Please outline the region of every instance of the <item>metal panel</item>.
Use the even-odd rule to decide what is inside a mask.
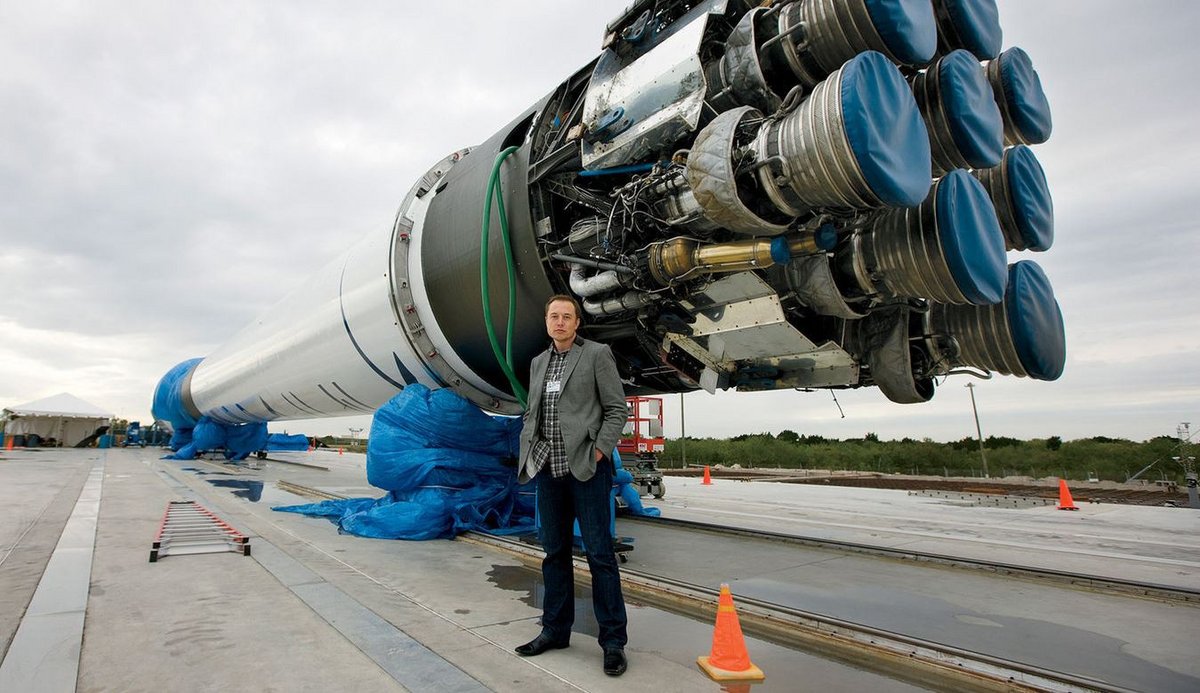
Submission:
[[[690,336],[669,335],[670,341],[708,365],[714,374],[727,373],[736,381],[738,366],[771,367],[779,370],[769,387],[755,379],[755,384],[737,386],[739,390],[770,389],[854,384],[858,378],[858,365],[850,355],[834,342],[817,345],[787,321],[778,297],[764,281],[753,272],[742,272],[724,278],[711,284],[683,304],[693,312],[696,319]]]
[[[596,169],[636,162],[649,153],[667,148],[698,127],[707,87],[699,52],[710,12],[722,12],[726,2],[712,2],[694,9],[685,24],[627,66],[616,50],[608,49],[598,61],[586,97],[582,122],[593,131],[603,118],[617,109],[623,109],[623,118],[630,121],[630,126],[607,142],[582,143],[582,161],[586,169]]]
[[[390,267],[391,229],[384,228],[366,235],[316,275],[199,364],[191,377],[191,394],[199,410],[216,420],[231,423],[370,413],[414,379],[437,388],[397,323],[391,302]]]

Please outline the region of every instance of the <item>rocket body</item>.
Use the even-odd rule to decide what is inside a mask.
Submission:
[[[481,144],[451,153],[413,184],[390,226],[372,230],[298,289],[207,357],[172,368],[156,391],[154,417],[185,429],[203,416],[228,424],[369,413],[409,384],[452,389],[490,412],[517,414],[529,360],[546,345],[541,308],[550,294],[573,293],[585,308],[583,336],[610,344],[629,395],[693,390],[876,387],[897,403],[928,401],[936,377],[966,369],[1056,379],[1065,359],[1061,314],[1046,276],[1028,259],[1008,266],[1006,249],[1046,250],[1052,238],[1052,209],[1041,170],[1028,147],[1049,136],[1049,108],[1027,54],[1015,48],[1001,53],[995,12],[971,13],[964,26],[926,1],[800,0],[751,9],[734,2],[637,2],[606,27],[598,56]],[[480,231],[486,218],[492,231],[485,245]],[[497,344],[488,336],[488,305]]]

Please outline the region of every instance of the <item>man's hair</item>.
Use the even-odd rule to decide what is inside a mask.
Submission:
[[[580,319],[582,318],[582,310],[578,301],[572,296],[564,294],[556,294],[548,299],[545,305],[544,314],[548,314],[550,306],[557,301],[569,302],[573,307],[575,311],[575,316]]]

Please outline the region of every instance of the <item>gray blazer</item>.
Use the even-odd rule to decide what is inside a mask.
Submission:
[[[602,450],[608,458],[617,444],[627,419],[624,391],[611,350],[607,345],[579,338],[568,353],[564,368],[562,389],[558,403],[562,434],[572,475],[581,482],[590,479],[596,472],[595,449]],[[520,442],[519,483],[529,482],[533,446],[541,437],[541,406],[550,354],[549,348],[535,357],[530,365],[529,396]]]

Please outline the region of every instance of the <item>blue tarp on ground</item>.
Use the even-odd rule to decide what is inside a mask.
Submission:
[[[267,438],[266,451],[307,451],[309,447],[309,439],[305,436],[301,434],[269,434]]]
[[[199,453],[223,448],[226,460],[241,460],[254,453],[267,447],[267,423],[226,424],[202,416],[192,430],[177,429],[171,440],[171,448],[176,451],[163,459],[188,460],[194,459]]]
[[[432,390],[417,384],[408,386],[375,413],[368,444],[367,463],[368,482],[389,492],[384,497],[326,501],[314,504],[275,507],[274,510],[326,517],[337,523],[341,531],[365,537],[418,540],[453,537],[469,529],[505,534],[534,531],[532,486],[518,487],[515,462],[519,452],[520,418],[490,416],[449,389]]]

